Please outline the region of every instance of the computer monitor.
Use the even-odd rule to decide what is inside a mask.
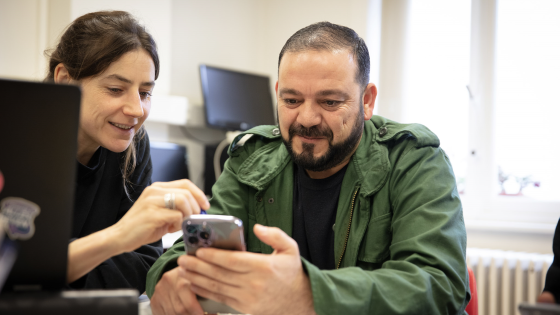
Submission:
[[[159,181],[164,182],[182,179],[186,179],[189,177],[187,165],[187,155],[186,148],[187,147],[171,143],[161,142],[151,142],[150,147],[150,152],[153,170],[152,175],[152,181],[155,182]]]
[[[206,65],[200,65],[200,71],[201,83],[205,106],[207,126],[215,128],[229,130],[238,130],[243,131],[259,125],[272,125],[276,124],[274,113],[269,77],[241,72],[223,69]]]

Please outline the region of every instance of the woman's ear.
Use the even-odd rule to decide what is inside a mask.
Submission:
[[[54,83],[70,84],[74,81],[71,77],[68,71],[64,65],[65,64],[59,63],[56,67],[54,73]]]

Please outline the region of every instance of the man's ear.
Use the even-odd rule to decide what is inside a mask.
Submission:
[[[65,64],[59,63],[56,67],[54,71],[54,83],[70,84],[74,81],[71,77],[68,71],[64,65]]]
[[[364,92],[363,98],[364,114],[364,118],[366,121],[371,119],[373,112],[374,107],[377,94],[377,90],[376,86],[372,83],[369,83],[366,88]]]

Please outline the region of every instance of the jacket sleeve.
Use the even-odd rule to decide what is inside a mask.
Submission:
[[[310,278],[315,308],[317,314],[463,314],[470,297],[468,286],[468,275],[465,262],[466,236],[461,206],[451,166],[445,154],[441,149],[433,147],[415,148],[408,145],[408,150],[397,158],[388,181],[383,189],[388,189],[392,216],[388,233],[390,242],[388,258],[370,270],[354,267],[323,271],[303,259],[303,265]]]
[[[121,254],[110,258],[99,265],[83,277],[70,284],[70,287],[78,289],[87,289],[102,288],[106,289],[123,288],[136,288],[141,295],[145,290],[146,276],[150,268],[163,252],[162,241],[158,240],[156,242],[142,246],[134,251]],[[129,195],[123,193],[120,208],[115,223],[119,221],[126,213],[138,198],[145,188],[151,184],[152,166],[150,155],[150,151],[149,140],[146,134],[137,147],[137,163],[134,171],[127,186]]]

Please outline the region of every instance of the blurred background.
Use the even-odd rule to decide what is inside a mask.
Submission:
[[[189,178],[201,188],[210,183],[205,168],[214,156],[207,152],[225,137],[225,131],[206,126],[199,70],[199,65],[203,64],[270,77],[270,93],[276,81],[278,54],[286,40],[297,30],[314,22],[328,21],[350,27],[367,41],[371,58],[371,81],[377,85],[379,93],[374,113],[400,122],[424,124],[439,136],[441,145],[452,161],[463,206],[468,235],[468,247],[545,254],[552,254],[552,238],[560,213],[560,168],[556,162],[560,153],[554,134],[560,114],[560,100],[557,90],[560,84],[560,1],[554,0],[262,0],[110,0],[0,0],[0,77],[42,81],[46,72],[45,50],[53,47],[64,28],[74,19],[88,12],[107,9],[130,11],[144,24],[158,43],[161,65],[160,75],[154,93],[153,112],[159,111],[146,124],[151,141],[175,143],[186,147]],[[186,113],[184,120],[174,121],[166,111],[176,100]]]

